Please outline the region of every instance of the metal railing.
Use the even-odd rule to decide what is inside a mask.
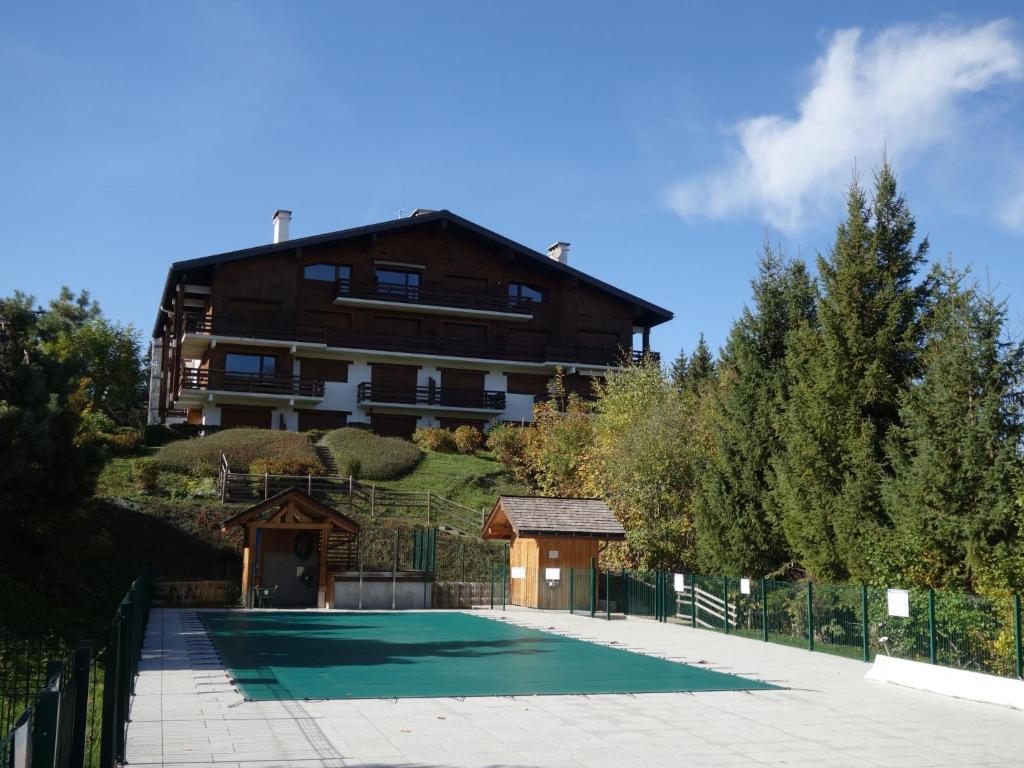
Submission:
[[[324,381],[280,374],[269,375],[240,373],[202,368],[184,368],[181,375],[180,389],[215,390],[239,393],[296,395],[300,396],[320,398],[324,396]]]
[[[357,402],[373,402],[465,408],[500,411],[504,410],[506,405],[506,393],[502,391],[474,390],[432,386],[408,386],[362,382],[357,387]]]
[[[474,293],[433,289],[428,287],[384,283],[380,282],[357,282],[343,279],[335,282],[335,297],[341,299],[363,299],[448,307],[486,311],[522,314],[532,314],[543,305],[530,299],[502,294]]]
[[[55,768],[111,768],[124,763],[126,729],[150,605],[151,583],[147,575],[136,580],[120,604],[114,619],[104,637],[97,643],[81,643],[74,650],[53,651],[32,643],[37,653],[33,659],[18,654],[17,644],[0,643],[0,739],[0,768],[14,765],[51,766]],[[15,669],[13,688],[9,670]],[[42,677],[37,671],[41,666],[46,670]]]

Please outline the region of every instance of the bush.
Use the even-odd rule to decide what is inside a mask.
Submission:
[[[116,455],[124,455],[132,453],[142,445],[143,440],[143,436],[140,430],[128,427],[118,429],[114,432],[104,436],[104,440]]]
[[[133,484],[139,489],[145,491],[152,491],[156,490],[158,486],[159,470],[157,464],[153,459],[143,458],[132,461],[132,470],[131,474]]]
[[[296,456],[280,456],[282,457],[259,458],[253,461],[249,467],[249,472],[253,474],[292,475],[308,475],[321,476],[325,474],[325,469],[318,458],[312,462]]]
[[[436,427],[422,427],[413,432],[412,441],[422,449],[445,453],[453,453],[458,450],[455,436],[448,430]]]
[[[525,464],[525,459],[527,444],[527,427],[500,424],[492,428],[487,437],[487,447],[493,454],[496,460],[502,464],[517,477],[521,477]]]
[[[149,446],[158,447],[180,438],[177,434],[166,425],[162,424],[146,425],[144,433],[144,443]]]
[[[232,471],[249,472],[256,461],[263,460],[263,471],[272,471],[276,474],[287,468],[287,474],[323,474],[324,470],[309,440],[299,433],[251,428],[222,430],[207,436],[172,442],[161,447],[154,459],[162,470],[198,475],[211,475],[219,472],[221,453],[226,455]],[[276,469],[265,469],[272,466]]]
[[[311,429],[304,432],[303,433],[310,442],[311,444],[316,445],[326,435],[328,430],[320,429]]]
[[[422,453],[416,445],[398,438],[380,437],[364,430],[347,427],[328,432],[320,443],[330,450],[342,475],[360,475],[367,480],[384,480],[398,476],[412,469],[420,460]]]
[[[456,428],[453,435],[453,438],[456,448],[460,454],[469,455],[476,453],[484,444],[484,438],[479,429],[470,425],[463,425]]]
[[[372,431],[372,425],[366,422],[348,422],[346,428],[349,429],[355,429],[368,431]]]

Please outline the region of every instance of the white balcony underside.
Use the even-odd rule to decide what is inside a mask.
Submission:
[[[620,370],[621,366],[603,366],[565,361],[549,361],[539,362],[432,354],[351,347],[333,347],[323,343],[286,341],[269,339],[186,333],[182,336],[183,353],[194,353],[208,346],[212,347],[219,343],[243,346],[282,348],[288,349],[293,353],[302,352],[303,357],[322,359],[349,359],[352,355],[408,361],[411,365],[418,360],[465,363],[488,366],[492,368],[518,368],[551,372],[560,367],[568,373],[580,373],[584,375],[599,375],[607,370]]]
[[[397,411],[413,413],[446,413],[483,415],[492,416],[503,412],[505,408],[482,408],[406,403],[396,403],[372,401],[364,401],[357,404],[360,409],[367,409]]]
[[[175,407],[201,406],[211,402],[242,405],[247,404],[286,405],[294,406],[319,403],[323,400],[323,396],[302,395],[281,393],[243,392],[232,390],[210,389],[195,389],[183,388],[180,393],[175,403]]]

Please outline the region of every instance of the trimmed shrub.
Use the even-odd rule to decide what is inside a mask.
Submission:
[[[116,455],[126,455],[132,453],[142,445],[143,437],[141,430],[128,427],[123,427],[105,436],[105,441]]]
[[[232,471],[249,472],[256,462],[262,461],[261,470],[281,474],[324,474],[324,469],[308,439],[300,433],[250,428],[222,430],[207,436],[172,442],[161,447],[155,457],[156,464],[164,470],[197,475],[210,475],[219,472],[221,454],[225,453]]]
[[[454,430],[453,439],[457,450],[460,454],[471,455],[483,447],[484,441],[483,434],[476,427],[469,425],[461,425]]]
[[[311,429],[303,432],[303,433],[310,442],[315,445],[320,442],[329,430],[321,429]]]
[[[179,438],[177,434],[166,425],[163,424],[147,425],[144,432],[144,443],[149,446],[159,447]]]
[[[458,450],[455,436],[448,430],[436,427],[424,427],[416,430],[412,436],[412,441],[422,449],[446,453],[453,453]]]
[[[154,491],[158,488],[159,469],[156,462],[152,459],[146,458],[137,459],[132,462],[132,482],[139,489],[145,491]]]
[[[421,458],[422,453],[416,445],[398,438],[380,437],[364,430],[348,427],[328,432],[320,444],[328,448],[332,454],[341,474],[359,475],[365,480],[384,480],[399,476],[413,468]]]

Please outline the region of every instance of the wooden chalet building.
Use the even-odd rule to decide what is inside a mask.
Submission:
[[[564,368],[569,388],[589,392],[590,378],[649,352],[649,330],[671,319],[672,313],[583,273],[567,264],[568,243],[555,243],[545,256],[450,212],[417,210],[407,218],[294,240],[288,239],[289,211],[274,213],[274,243],[171,264],[154,328],[149,423],[187,422],[197,424],[298,430],[336,428],[352,422],[369,422],[377,433],[409,437],[417,426],[486,426],[495,420],[530,420],[535,397],[544,396],[557,366]]]

